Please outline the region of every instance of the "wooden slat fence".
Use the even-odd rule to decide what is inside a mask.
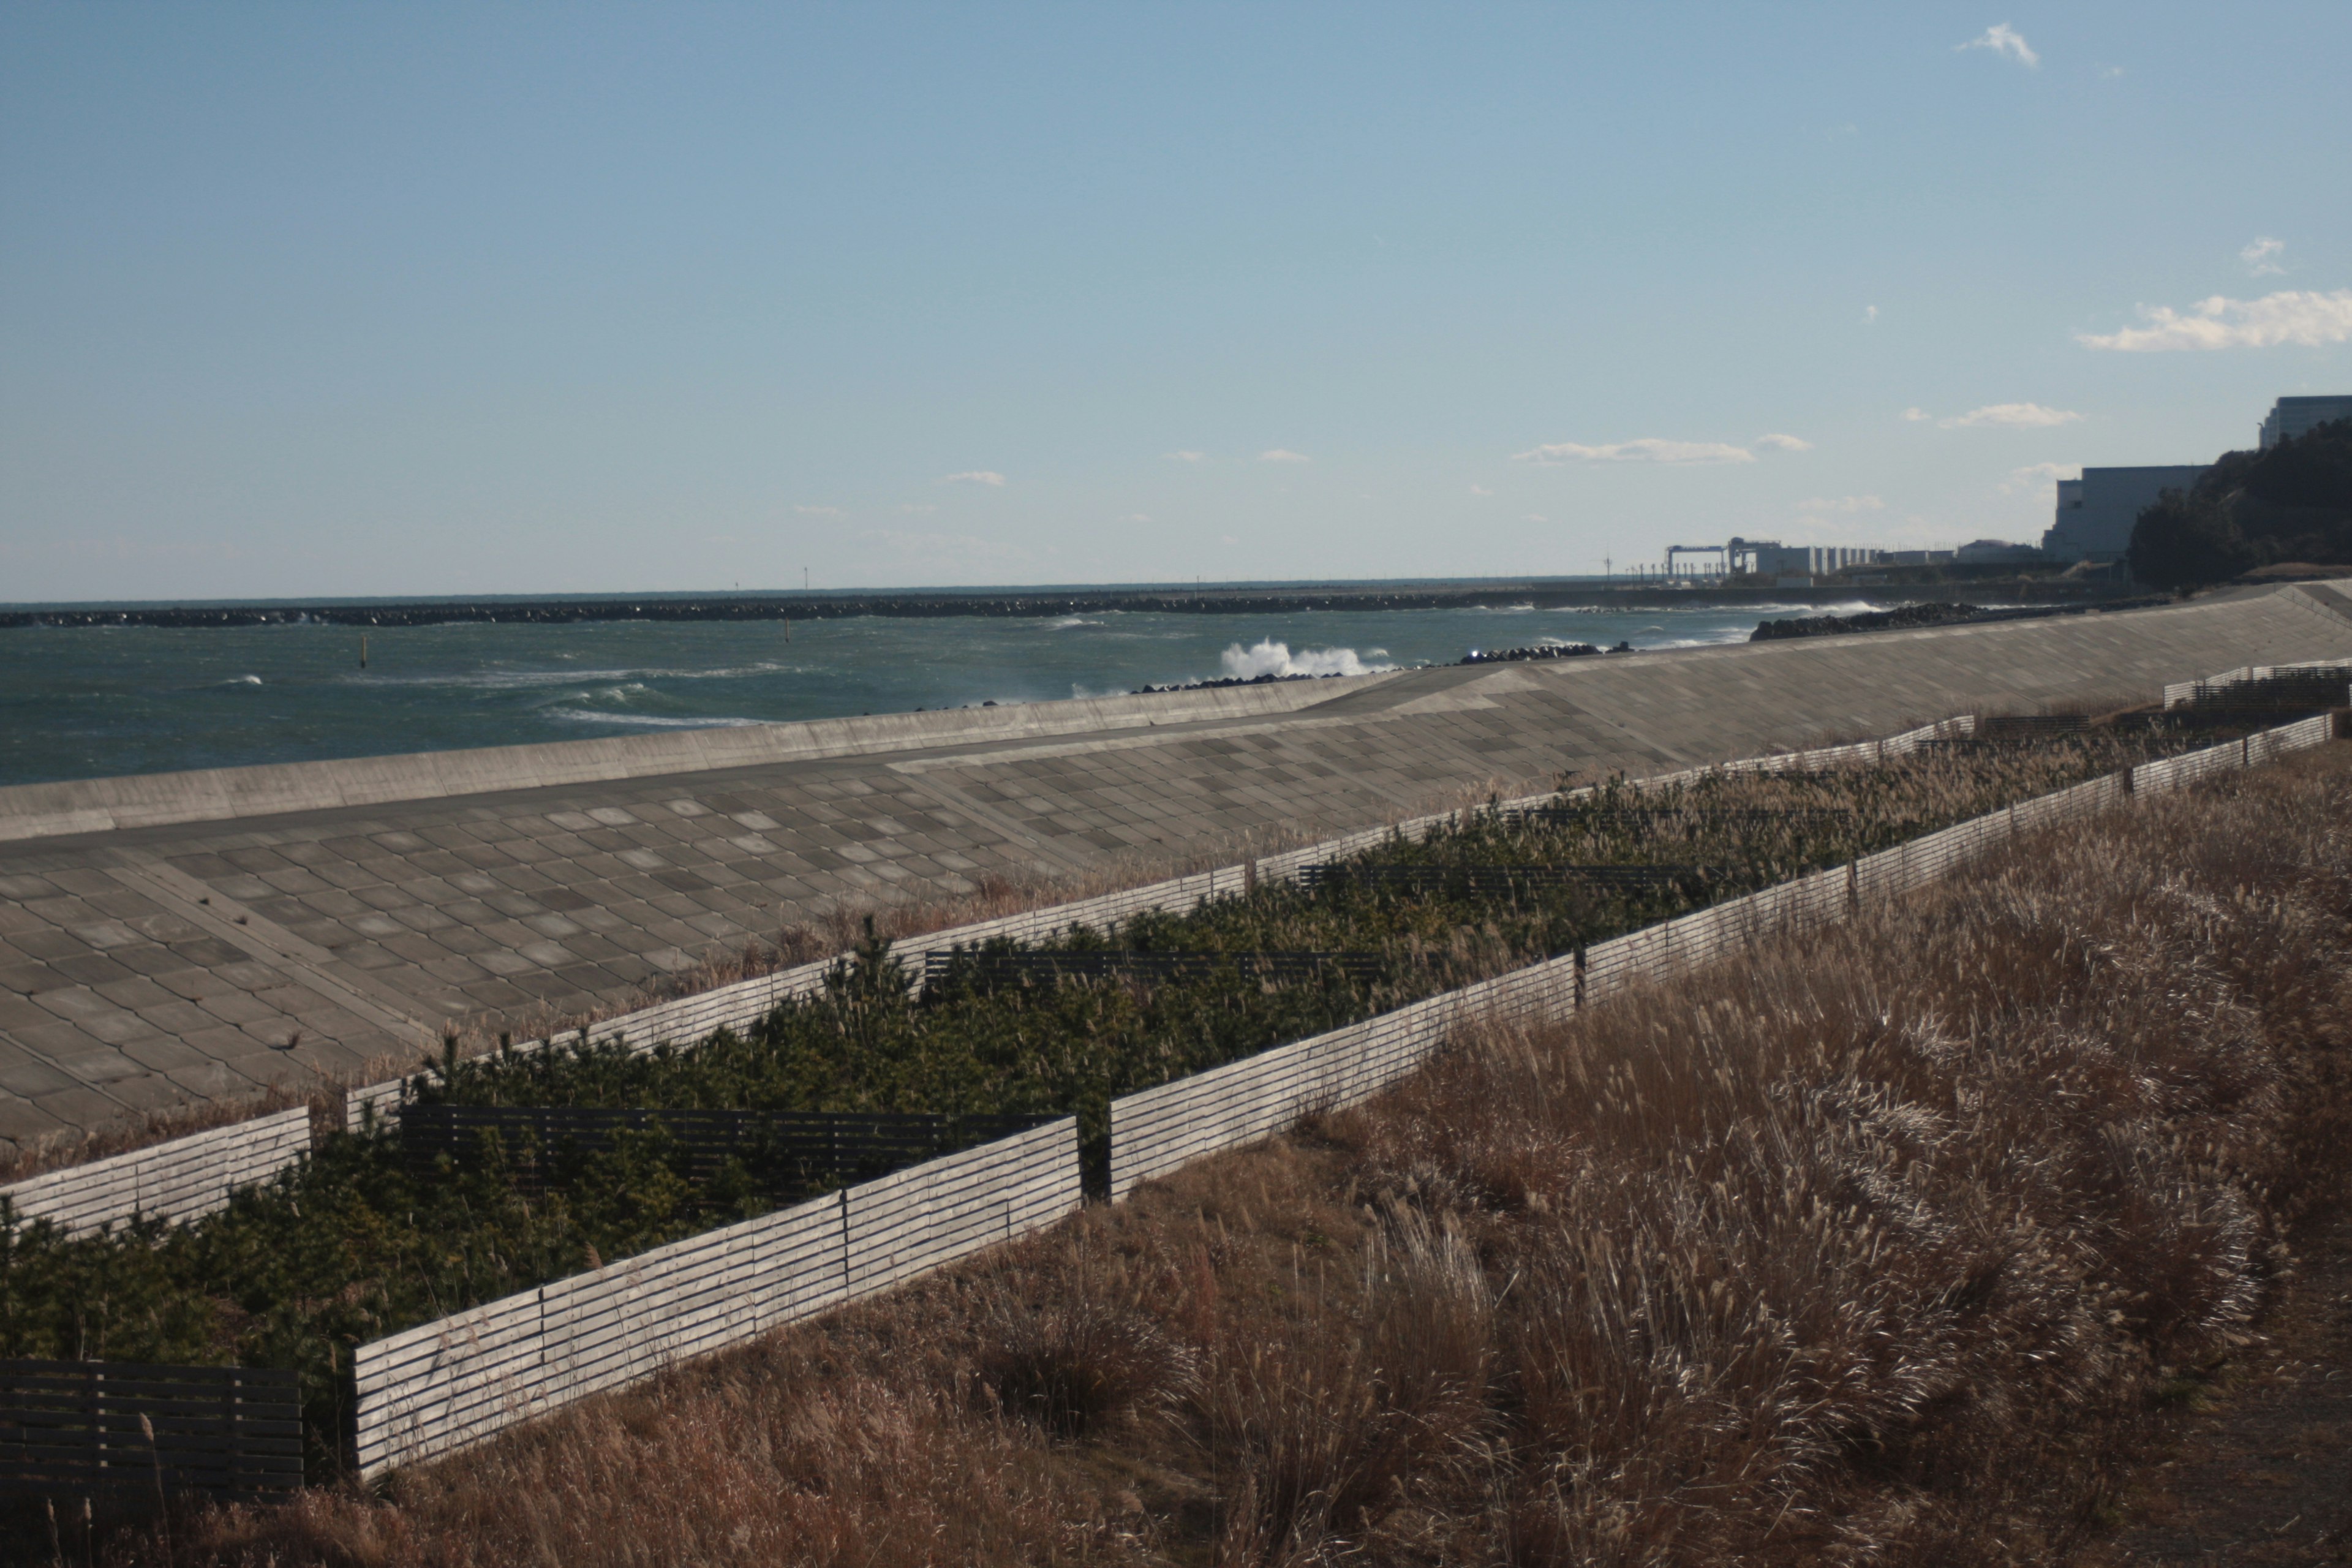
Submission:
[[[64,1498],[130,1493],[143,1498],[200,1492],[217,1497],[248,1498],[299,1489],[304,1479],[298,1373],[268,1369],[12,1359],[0,1361],[0,1491]]]
[[[662,1247],[361,1346],[354,1356],[357,1455],[363,1476],[441,1455],[585,1396],[636,1382],[688,1357],[719,1350],[1050,1225],[1078,1208],[1081,1186],[1075,1118],[1064,1118],[1014,1136],[945,1156],[813,1201]]]
[[[2305,688],[2332,707],[2347,700],[2347,682],[2352,682],[2352,661],[2323,660],[2273,666],[2245,667],[2200,679],[2167,685],[2163,690],[2163,706],[2168,709],[2220,700],[2233,700],[2244,695],[2245,687],[2276,683],[2301,695]],[[2332,683],[2332,692],[2320,689]]]
[[[47,1219],[69,1236],[84,1234],[135,1216],[184,1223],[221,1210],[236,1189],[266,1181],[298,1163],[310,1149],[310,1111],[297,1107],[240,1123],[207,1130],[151,1147],[29,1178],[0,1189],[17,1222]]]

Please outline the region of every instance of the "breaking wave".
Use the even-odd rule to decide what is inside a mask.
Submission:
[[[1229,646],[1220,658],[1224,679],[1247,680],[1267,676],[1356,676],[1387,672],[1396,668],[1392,663],[1366,663],[1353,648],[1306,648],[1295,656],[1286,642],[1267,638],[1246,649],[1237,642]],[[1386,650],[1371,650],[1377,655]]]

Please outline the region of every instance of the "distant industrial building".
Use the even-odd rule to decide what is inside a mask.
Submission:
[[[1770,542],[1754,542],[1750,544],[1757,563],[1750,570],[1771,575],[1824,575],[1877,563],[1884,552],[1870,547],[1811,545],[1785,546]]]
[[[2190,489],[2211,465],[2180,465],[2143,467],[2084,468],[2081,479],[2058,481],[2055,522],[2042,537],[2042,550],[2058,561],[2107,563],[2120,560],[2127,549],[2137,519],[2165,489]]]
[[[2260,427],[2260,448],[2267,451],[2284,440],[2299,437],[2318,425],[2352,417],[2352,395],[2319,396],[2281,396]]]

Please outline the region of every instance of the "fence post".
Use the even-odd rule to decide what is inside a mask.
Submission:
[[[1580,942],[1573,950],[1573,995],[1575,1007],[1580,1013],[1584,1009],[1586,1003],[1586,945]]]

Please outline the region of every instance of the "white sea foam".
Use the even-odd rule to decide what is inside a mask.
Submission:
[[[1103,626],[1106,623],[1101,620],[1074,616],[1055,620],[1048,624],[1048,629],[1067,629],[1085,626]]]
[[[656,679],[683,680],[739,679],[773,673],[808,673],[804,668],[763,660],[751,665],[700,669],[664,668],[592,669],[491,669],[414,676],[390,676],[374,678],[383,684],[486,690],[521,690],[588,682],[615,683]]]
[[[1396,667],[1388,663],[1366,664],[1354,648],[1305,648],[1295,656],[1286,643],[1269,638],[1245,649],[1239,643],[1231,644],[1220,658],[1225,679],[1252,679],[1264,676],[1356,676],[1385,672]]]
[[[257,675],[247,674],[218,682],[221,686],[260,686],[264,684],[262,679]]]

